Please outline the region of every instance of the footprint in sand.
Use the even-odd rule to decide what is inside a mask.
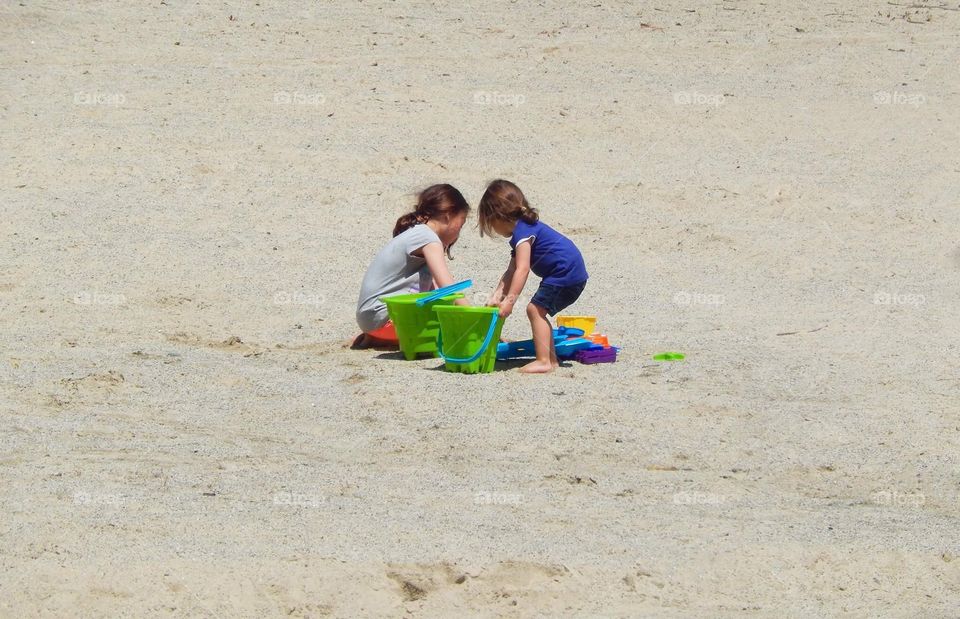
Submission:
[[[110,370],[102,373],[93,373],[77,378],[71,377],[57,380],[57,389],[52,393],[48,394],[48,403],[59,408],[70,404],[79,403],[88,404],[109,402],[125,385],[125,378],[119,371]]]
[[[238,336],[231,336],[222,341],[206,340],[199,337],[182,332],[179,332],[167,337],[168,341],[175,343],[198,347],[202,347],[225,351],[240,353],[245,357],[258,356],[263,353],[266,349],[244,343],[242,339]]]

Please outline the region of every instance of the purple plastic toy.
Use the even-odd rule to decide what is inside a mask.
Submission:
[[[583,364],[612,363],[616,361],[617,353],[617,349],[612,346],[608,348],[580,350],[574,353],[573,359]]]

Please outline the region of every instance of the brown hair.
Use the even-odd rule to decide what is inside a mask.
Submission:
[[[397,220],[393,232],[394,237],[418,224],[423,224],[432,219],[437,219],[443,216],[452,217],[462,213],[468,214],[470,210],[469,205],[459,190],[448,184],[438,184],[428,187],[417,195],[417,203],[413,211],[403,215]],[[447,255],[451,257],[449,251],[453,244],[445,248]]]
[[[481,236],[490,235],[494,232],[493,225],[494,221],[516,222],[521,219],[527,223],[534,224],[540,219],[537,210],[531,207],[519,187],[507,180],[499,179],[490,183],[479,203],[479,224]]]

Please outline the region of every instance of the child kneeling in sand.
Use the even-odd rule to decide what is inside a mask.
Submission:
[[[398,344],[393,322],[389,321],[386,304],[379,298],[414,291],[427,291],[455,283],[446,265],[445,257],[450,257],[449,250],[457,240],[470,208],[461,193],[450,184],[437,184],[429,187],[419,194],[414,210],[398,218],[393,233],[393,239],[380,250],[369,267],[361,284],[356,313],[356,320],[362,332],[354,341],[352,347],[357,348]],[[461,299],[458,304],[467,304]]]
[[[494,233],[510,238],[511,260],[488,305],[498,306],[500,316],[505,318],[510,315],[516,301],[523,289],[530,271],[543,279],[526,309],[533,333],[536,360],[522,367],[521,372],[536,373],[550,372],[559,365],[553,340],[553,329],[546,315],[555,315],[575,302],[584,290],[588,276],[582,255],[573,242],[563,235],[540,221],[537,210],[530,206],[520,189],[510,181],[496,180],[489,185],[480,202],[479,209],[479,223],[481,235]]]

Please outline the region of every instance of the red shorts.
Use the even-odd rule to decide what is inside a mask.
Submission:
[[[393,344],[399,344],[398,339],[394,325],[389,319],[385,325],[375,330],[366,332],[366,335],[377,340]]]

